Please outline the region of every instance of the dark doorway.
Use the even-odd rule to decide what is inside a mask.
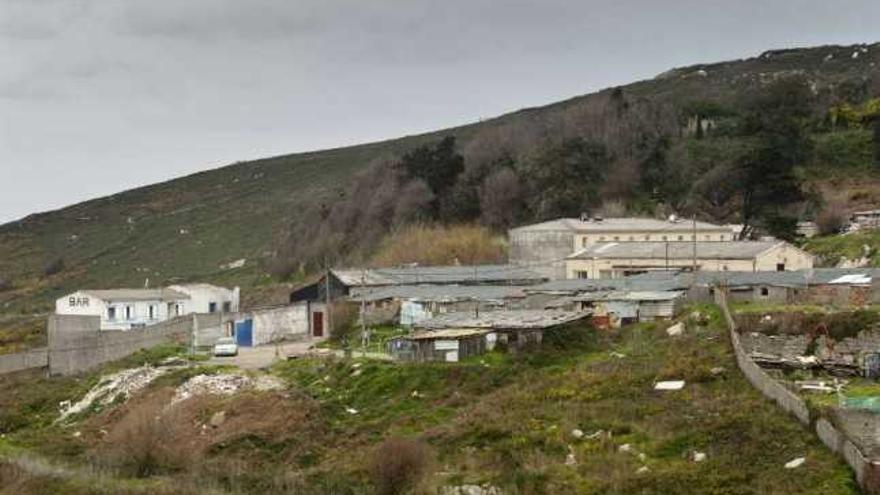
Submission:
[[[313,336],[318,337],[322,337],[324,333],[324,327],[323,312],[312,312],[313,324]]]

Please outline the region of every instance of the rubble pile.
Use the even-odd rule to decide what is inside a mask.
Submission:
[[[262,391],[277,390],[282,388],[283,384],[276,378],[268,376],[260,376],[256,378],[238,374],[222,374],[212,375],[200,374],[189,379],[178,388],[171,402],[173,404],[186,400],[194,396],[205,395],[215,395],[228,396],[247,389]]]
[[[89,410],[95,403],[99,406],[107,406],[117,401],[120,397],[124,400],[129,399],[133,394],[147,386],[155,379],[174,368],[168,367],[155,368],[151,366],[142,367],[129,369],[101,377],[98,383],[80,400],[74,403],[66,400],[60,404],[61,414],[58,421],[62,421],[71,416]]]

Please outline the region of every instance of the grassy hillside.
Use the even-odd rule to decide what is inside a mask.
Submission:
[[[541,351],[515,355],[496,353],[458,363],[411,365],[370,361],[298,360],[278,364],[270,372],[285,383],[285,390],[190,399],[178,406],[166,407],[175,387],[197,373],[223,373],[229,370],[202,366],[165,375],[131,399],[91,409],[62,426],[54,424],[59,400],[80,398],[97,380],[98,374],[49,381],[29,375],[0,382],[0,486],[19,495],[50,492],[79,493],[373,493],[388,472],[372,470],[377,461],[386,466],[396,455],[422,467],[415,493],[437,493],[437,487],[464,484],[494,485],[511,494],[739,493],[850,494],[858,492],[847,466],[821,445],[813,435],[763,397],[739,374],[717,312],[705,307],[711,317],[707,327],[692,326],[681,338],[669,338],[661,328],[646,324],[576,339],[574,335],[549,335]],[[686,379],[685,389],[675,392],[654,391],[655,380]],[[166,354],[157,350],[109,367],[106,371],[145,361],[157,362]],[[784,469],[783,464],[802,455],[808,460],[800,469]],[[226,413],[220,426],[204,426],[219,410]],[[399,439],[390,452],[378,448],[389,438]],[[144,456],[143,446],[156,445],[153,456]],[[693,461],[694,451],[707,454],[704,462]],[[137,438],[129,450],[119,441]],[[146,427],[154,420],[165,427]]]
[[[0,227],[0,280],[11,282],[13,290],[0,290],[0,312],[44,312],[53,298],[76,287],[142,286],[148,278],[153,285],[179,280],[195,279],[254,286],[266,281],[260,263],[276,249],[275,239],[289,226],[320,222],[314,206],[334,203],[354,175],[381,157],[394,156],[451,134],[470,163],[495,142],[518,143],[520,155],[530,155],[538,146],[532,140],[588,135],[624,150],[615,156],[614,173],[605,179],[604,193],[610,197],[632,188],[633,177],[627,173],[627,153],[638,153],[638,136],[661,132],[682,137],[689,114],[706,114],[706,101],[717,107],[734,104],[744,95],[773,79],[799,73],[810,79],[818,99],[824,106],[831,102],[863,99],[879,81],[880,45],[856,47],[833,47],[772,51],[751,59],[679,68],[641,82],[536,108],[526,109],[483,122],[429,134],[352,147],[282,156],[232,165],[78,204],[61,210],[31,216]],[[849,131],[823,138],[819,145],[823,158],[836,167],[851,167],[843,175],[851,177],[853,168],[865,165],[867,131]],[[712,160],[713,152],[724,160],[723,138],[704,145],[684,139],[676,151],[690,156],[689,160]],[[63,258],[64,270],[47,278],[42,275],[45,265]],[[244,258],[248,261],[242,269],[224,270],[221,265]],[[640,120],[613,120],[610,115],[628,111]],[[626,96],[622,107],[615,109],[607,106],[621,93]]]

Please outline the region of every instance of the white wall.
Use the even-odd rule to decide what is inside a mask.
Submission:
[[[309,314],[307,302],[303,302],[283,307],[254,311],[251,315],[253,322],[253,344],[258,345],[272,342],[277,339],[287,339],[300,337],[309,338]]]
[[[55,309],[56,314],[73,315],[92,315],[101,317],[101,330],[129,330],[134,326],[151,325],[169,319],[168,306],[168,301],[157,300],[141,301],[104,301],[81,290],[56,300]],[[109,313],[110,308],[115,308],[115,318],[111,320]],[[150,319],[150,307],[153,307],[153,315]],[[172,312],[171,317],[176,316]]]
[[[211,313],[210,309],[211,303],[216,303],[216,312],[238,312],[239,308],[240,291],[238,287],[232,290],[207,284],[192,284],[188,285],[173,285],[167,288],[189,295],[190,299],[185,302],[185,313]],[[228,302],[230,306],[229,311],[223,310],[223,304]]]

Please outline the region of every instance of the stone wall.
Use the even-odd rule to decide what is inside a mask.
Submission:
[[[48,364],[51,375],[69,375],[85,371],[104,363],[125,357],[137,351],[170,342],[189,343],[193,327],[194,316],[190,315],[177,318],[148,327],[126,331],[100,331],[100,316],[50,315],[48,323],[48,339],[49,345]]]
[[[30,369],[46,367],[48,362],[48,351],[45,347],[13,354],[0,355],[0,375]]]
[[[728,325],[730,338],[739,368],[749,381],[768,398],[772,399],[784,410],[793,414],[803,425],[810,427],[813,423],[817,435],[827,447],[844,458],[848,465],[852,468],[859,483],[866,492],[875,493],[877,488],[867,485],[874,483],[880,471],[875,463],[861,451],[853,439],[836,427],[825,417],[812,418],[806,404],[802,399],[771,377],[748,357],[741,344],[735,321],[729,309],[724,292],[719,290],[716,295],[724,317]]]

